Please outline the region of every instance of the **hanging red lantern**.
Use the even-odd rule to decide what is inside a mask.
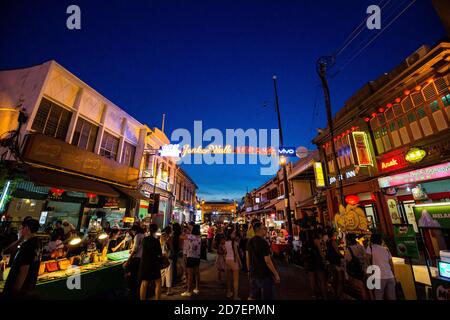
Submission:
[[[396,103],[400,103],[401,99],[402,98],[396,98],[395,101]]]
[[[418,84],[415,88],[416,91],[420,91],[422,87],[419,85]]]
[[[369,119],[371,118],[368,117],[364,118],[365,123],[366,122],[369,122],[371,120]]]
[[[59,196],[63,195],[61,194],[65,192],[64,191],[63,189],[54,188],[50,188],[50,192],[55,195]]]
[[[373,113],[372,114],[371,116],[373,117],[373,118],[377,116],[377,113],[375,112]]]
[[[97,195],[92,193],[88,193],[86,194],[89,199],[95,198]]]
[[[404,90],[404,95],[406,96],[410,94],[410,90]]]
[[[359,197],[356,195],[349,195],[345,197],[345,200],[347,204],[354,205],[358,204],[360,201]]]
[[[390,108],[394,105],[392,103],[388,103],[386,106],[388,108]]]
[[[427,80],[427,84],[431,84],[434,80],[434,78],[431,78]]]
[[[378,111],[381,113],[382,113],[386,110],[385,109],[381,107],[381,109],[380,107]],[[388,108],[389,108],[389,107],[388,106]]]
[[[372,201],[376,201],[376,197],[374,193],[371,193],[371,197]]]

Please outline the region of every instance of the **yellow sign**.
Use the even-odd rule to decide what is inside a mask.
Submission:
[[[124,223],[134,223],[135,219],[132,217],[124,217],[123,220]]]
[[[355,144],[355,149],[358,161],[358,165],[361,166],[372,166],[373,164],[369,149],[369,145],[367,135],[365,132],[360,131],[356,132],[356,131],[352,133],[354,142]]]
[[[341,204],[339,207],[339,212],[335,215],[334,219],[336,227],[341,230],[346,232],[350,232],[367,233],[368,231],[368,223],[367,218],[364,211],[357,205],[352,205],[348,204],[346,208]]]
[[[314,169],[316,184],[317,187],[324,187],[325,185],[325,181],[323,172],[322,163],[320,162],[315,162],[314,165]]]
[[[407,153],[405,157],[406,160],[411,163],[417,163],[423,160],[427,153],[424,150],[416,148],[411,148]]]

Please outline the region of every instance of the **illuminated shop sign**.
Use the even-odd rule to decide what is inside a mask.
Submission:
[[[360,131],[356,131],[352,133],[356,151],[359,166],[369,166],[373,165],[373,164],[369,149],[369,145],[367,135],[365,132]]]
[[[440,179],[450,177],[450,162],[445,163],[437,165],[404,173],[394,175],[386,177],[379,178],[378,181],[381,188],[385,188],[390,187],[411,183],[430,180]]]
[[[345,179],[350,179],[357,176],[358,172],[357,168],[355,169],[350,170],[346,172],[345,173]],[[335,183],[337,179],[336,177],[331,177],[329,178],[330,184],[331,184]],[[343,179],[343,175],[340,175],[340,180],[342,180]]]
[[[314,165],[314,171],[316,183],[317,188],[318,187],[324,187],[325,185],[325,181],[323,172],[322,163],[320,162],[315,162]]]
[[[405,157],[406,160],[411,163],[417,163],[423,160],[423,159],[426,155],[427,154],[426,151],[417,148],[413,148],[409,150]]]
[[[296,155],[296,148],[294,147],[280,147],[278,151],[278,155],[281,156],[295,157]]]
[[[159,151],[159,155],[162,157],[180,157],[181,153],[180,146],[179,144],[169,144],[167,145],[163,145]]]

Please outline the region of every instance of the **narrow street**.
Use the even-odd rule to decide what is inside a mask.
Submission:
[[[164,288],[161,297],[162,300],[221,300],[226,299],[226,291],[225,284],[219,284],[217,277],[217,272],[215,266],[216,253],[208,253],[208,261],[202,260],[200,267],[201,276],[200,293],[189,298],[180,296],[184,289],[183,285],[178,285],[174,288],[172,296],[167,296]],[[276,286],[276,300],[312,300],[313,298],[308,282],[306,274],[301,268],[293,264],[288,264],[280,259],[274,259],[277,268],[281,277],[281,283]],[[239,297],[243,300],[247,300],[249,293],[249,282],[245,273],[241,273],[240,282]]]

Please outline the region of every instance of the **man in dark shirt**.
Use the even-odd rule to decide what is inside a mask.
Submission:
[[[34,219],[27,219],[22,222],[20,230],[20,235],[24,240],[19,249],[12,263],[10,271],[4,288],[3,295],[7,298],[14,298],[27,297],[33,290],[36,284],[39,270],[41,255],[41,249],[39,240],[35,235],[39,228],[39,222]]]
[[[263,299],[264,300],[272,300],[274,295],[274,282],[279,284],[280,280],[279,275],[273,264],[270,254],[270,248],[264,237],[265,237],[267,230],[260,222],[256,222],[253,227],[255,234],[255,236],[248,241],[247,248],[247,254],[246,258],[250,279],[250,295],[249,300]]]

